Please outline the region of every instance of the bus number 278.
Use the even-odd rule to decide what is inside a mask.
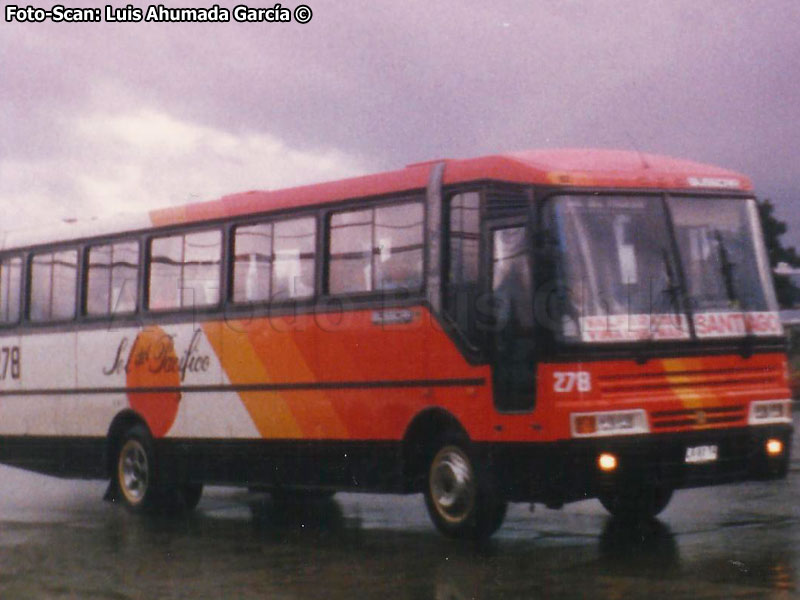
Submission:
[[[562,393],[567,393],[575,391],[582,392],[587,392],[591,391],[591,380],[590,373],[585,371],[563,372],[557,371],[553,373],[554,379],[553,388],[555,392]]]
[[[13,379],[20,379],[21,369],[20,348],[17,346],[2,346],[0,349],[0,380]]]

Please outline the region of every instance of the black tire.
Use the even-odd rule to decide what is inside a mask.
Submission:
[[[143,425],[137,424],[128,429],[122,437],[117,449],[114,473],[114,480],[118,493],[118,497],[130,511],[140,513],[153,511],[157,506],[159,493],[155,475],[155,456],[153,450],[152,438],[149,432]]]
[[[201,498],[203,490],[203,485],[192,483],[190,484],[184,484],[179,488],[181,509],[187,511],[193,511],[197,506]]]
[[[427,508],[431,519],[438,530],[449,537],[477,539],[487,539],[502,525],[508,503],[498,495],[489,467],[474,456],[467,442],[449,439],[436,446],[436,450],[431,457],[428,466],[424,492]]]
[[[624,486],[613,491],[600,494],[598,499],[607,511],[615,517],[624,520],[640,520],[652,518],[661,513],[670,502],[673,492],[672,488],[650,485],[640,485],[638,486]]]

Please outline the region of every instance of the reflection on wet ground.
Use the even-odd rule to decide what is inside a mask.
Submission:
[[[429,524],[421,498],[340,494],[333,498],[289,507],[273,503],[269,495],[212,487],[205,495],[196,514],[180,518],[139,518],[101,500],[103,483],[62,481],[2,467],[0,499],[0,598],[136,599],[141,598],[436,598],[441,599],[567,597],[592,598],[627,598],[631,597],[716,598],[787,597],[797,594],[800,559],[800,509],[792,503],[800,485],[800,470],[793,469],[788,480],[679,492],[660,520],[631,524],[610,519],[596,501],[577,503],[559,511],[513,505],[504,526],[491,541],[478,545],[444,539]]]
[[[679,495],[663,519],[633,525],[609,519],[595,502],[585,502],[558,512],[542,510],[531,516],[525,507],[515,505],[498,537],[476,546],[441,538],[428,523],[420,499],[346,495],[289,508],[273,504],[268,496],[227,489],[211,489],[196,515],[180,518],[137,518],[98,500],[100,494],[36,496],[42,518],[4,516],[0,538],[0,592],[3,598],[348,598],[465,598],[572,597],[626,598],[646,595],[700,598],[778,596],[796,591],[800,522],[797,513],[776,499],[789,497],[791,483],[782,490],[755,483],[728,489],[723,499],[706,490],[692,491]],[[13,472],[16,479],[37,477]]]

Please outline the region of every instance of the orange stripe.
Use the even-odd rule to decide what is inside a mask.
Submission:
[[[231,383],[235,385],[270,381],[268,374],[245,334],[233,323],[231,327],[226,323],[220,324],[208,323],[203,326],[206,335]],[[285,401],[275,392],[241,392],[239,396],[260,434],[263,438],[293,438],[302,437],[302,431]]]
[[[320,379],[311,366],[315,361],[309,358],[313,355],[316,344],[315,326],[311,323],[303,323],[296,327],[294,331],[282,331],[284,323],[279,324],[280,319],[261,321],[256,321],[256,327],[248,327],[248,338],[256,356],[260,359],[261,365],[267,374],[267,381],[279,383],[294,382],[316,382]],[[279,392],[305,437],[310,438],[348,438],[348,431],[327,393],[321,390]],[[304,349],[309,356],[304,356]],[[304,320],[310,317],[299,317]]]
[[[701,393],[679,385],[693,380],[687,375],[669,375],[668,371],[689,372],[693,370],[702,369],[705,362],[701,357],[691,359],[663,359],[661,362],[665,371],[665,376],[668,382],[674,386],[671,390],[673,394],[677,396],[684,408],[688,410],[698,410],[704,408],[719,406],[724,404],[719,394],[706,390]],[[694,428],[701,428],[704,426],[697,424]],[[708,428],[714,425],[707,425]]]
[[[154,210],[150,212],[150,219],[154,227],[164,226],[170,224],[185,223],[187,220],[187,210],[186,206],[178,206]]]

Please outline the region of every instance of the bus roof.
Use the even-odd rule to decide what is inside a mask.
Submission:
[[[690,190],[705,189],[752,190],[751,181],[744,175],[714,166],[652,154],[615,150],[579,149],[552,149],[523,151],[465,159],[442,159],[413,164],[399,170],[274,191],[252,191],[230,195],[214,200],[154,210],[147,214],[85,221],[44,229],[10,232],[3,236],[2,247],[6,249],[60,240],[76,239],[111,234],[124,231],[203,221],[240,215],[331,203],[351,199],[403,193],[426,188],[431,168],[438,163],[445,162],[444,185],[493,180],[512,183],[580,187],[649,188]]]

